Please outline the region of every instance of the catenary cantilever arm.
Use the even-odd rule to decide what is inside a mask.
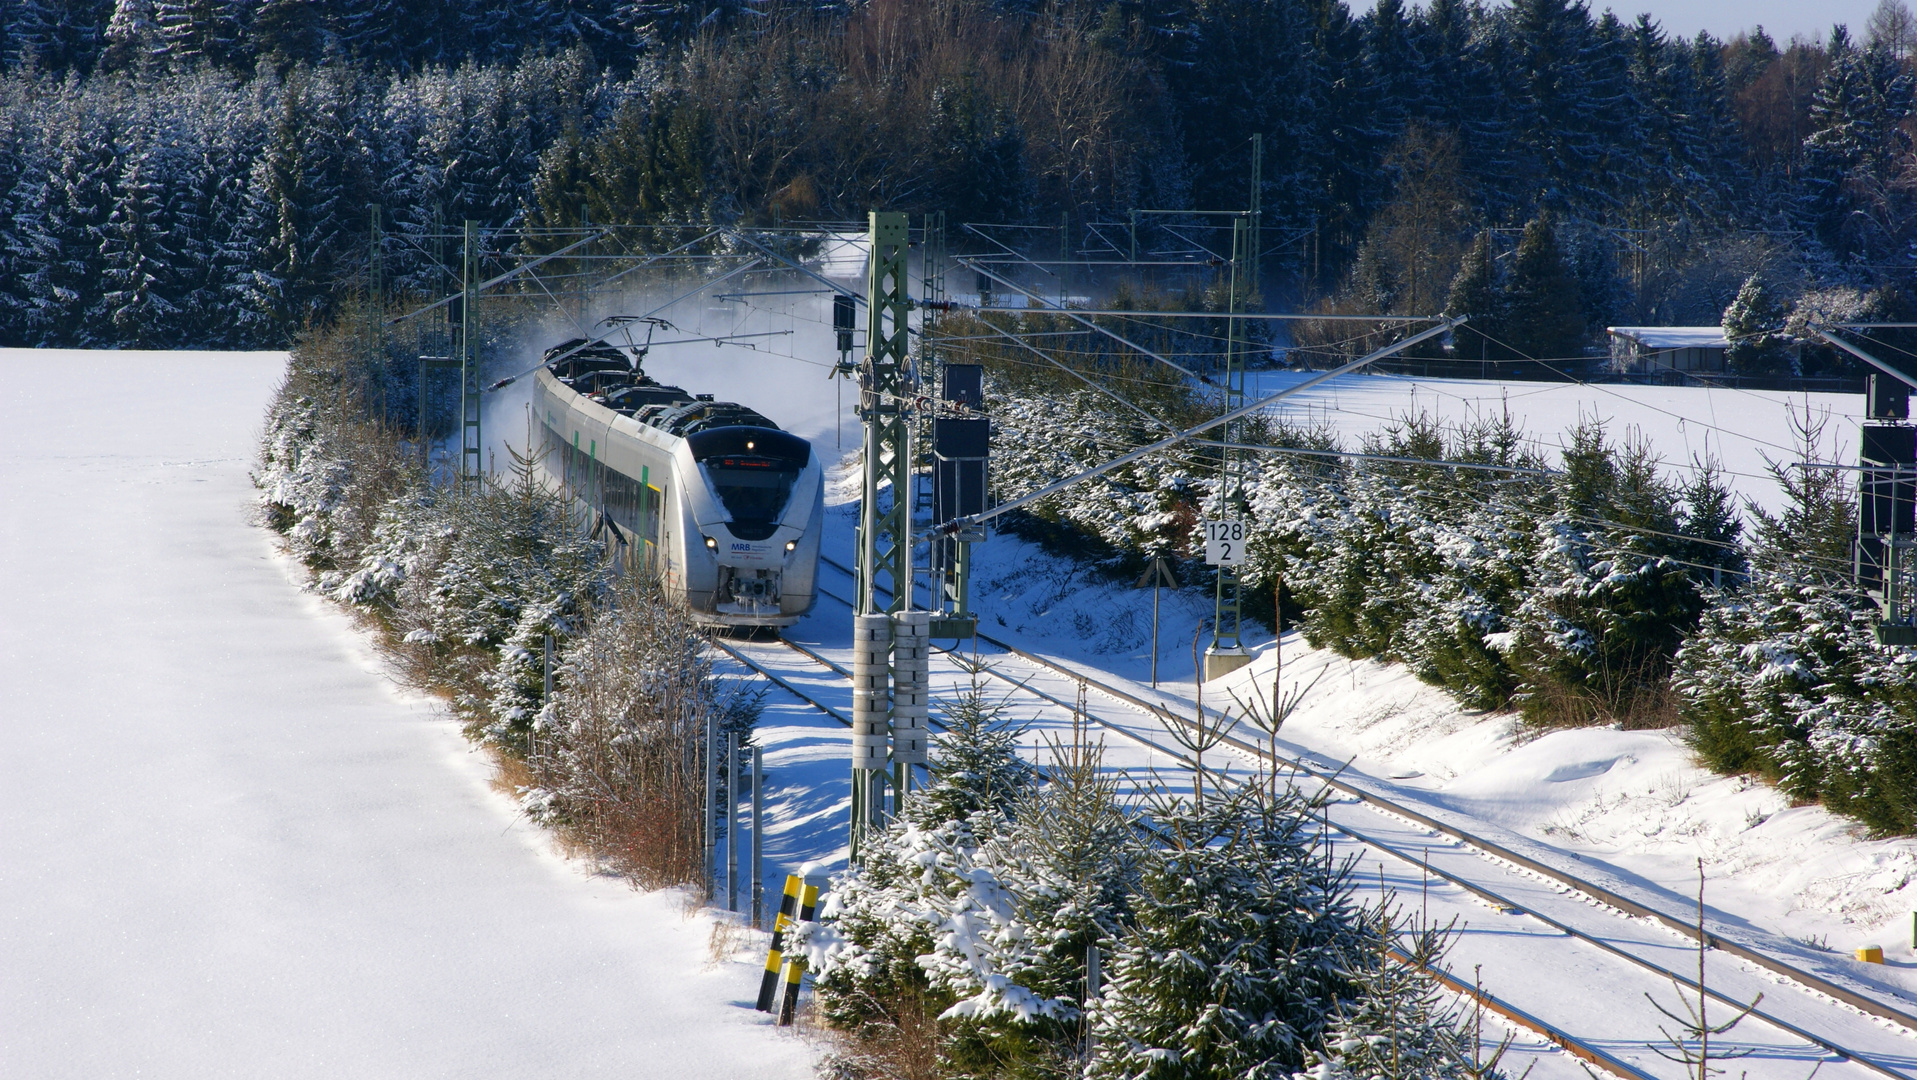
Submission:
[[[544,263],[564,256],[605,236],[607,231],[602,230],[550,254],[542,256],[493,278],[473,286],[472,292],[478,293],[528,271]],[[388,319],[386,324],[394,325],[434,310],[451,302],[461,294],[454,293],[432,303],[405,314]]]
[[[1107,328],[1097,324],[1001,276],[983,268],[974,261],[963,257],[955,257],[954,261],[1047,307],[1034,310],[1063,315],[1093,331],[1105,336],[1206,385],[1216,385],[1210,378],[1192,370]]]
[[[1899,370],[1889,363],[1866,352],[1820,327],[1812,326],[1812,330],[1827,341],[1863,361],[1873,367],[1912,387],[1917,389],[1917,375]]]

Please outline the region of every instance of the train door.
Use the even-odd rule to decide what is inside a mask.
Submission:
[[[640,539],[647,567],[655,573],[660,572],[659,557],[663,511],[663,491],[650,483],[650,469],[642,467],[641,488],[641,504],[638,515]]]

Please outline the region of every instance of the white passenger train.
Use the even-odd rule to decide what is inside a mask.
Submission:
[[[545,466],[552,479],[586,507],[629,564],[656,572],[669,595],[684,602],[696,620],[716,626],[788,627],[813,607],[823,514],[822,467],[807,440],[791,434],[749,408],[653,382],[615,347],[574,339],[549,350],[535,380],[534,407],[546,445]]]

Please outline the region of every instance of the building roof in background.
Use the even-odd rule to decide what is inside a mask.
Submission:
[[[1614,326],[1606,328],[1609,333],[1636,341],[1641,347],[1653,349],[1702,348],[1725,348],[1729,345],[1720,326],[1685,327],[1681,326],[1650,326],[1646,327]]]

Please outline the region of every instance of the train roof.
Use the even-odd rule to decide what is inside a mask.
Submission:
[[[604,341],[593,341],[583,338],[574,338],[563,341],[543,352],[541,361],[557,376],[567,380],[592,371],[635,371],[638,367],[618,348]]]
[[[705,400],[696,400],[687,404],[654,414],[644,422],[678,436],[685,437],[709,429],[739,427],[750,427],[778,431],[778,425],[748,407],[734,403]]]
[[[755,410],[736,403],[715,401],[711,394],[693,395],[680,387],[661,384],[627,361],[617,348],[603,343],[590,343],[585,339],[571,339],[544,351],[548,371],[571,390],[639,422],[682,438],[705,431],[727,428],[752,428],[780,431],[778,425]]]

